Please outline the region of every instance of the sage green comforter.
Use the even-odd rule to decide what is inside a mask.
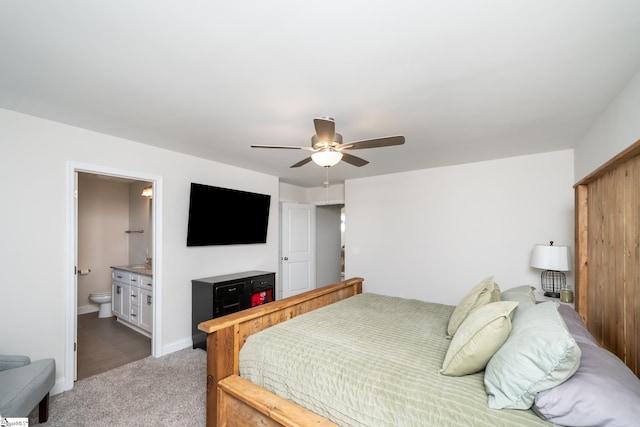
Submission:
[[[361,294],[297,317],[249,337],[240,354],[240,375],[245,378],[342,426],[465,426],[528,426],[549,425],[530,411],[488,409],[482,373],[462,377],[447,377],[438,373],[450,342],[446,337],[447,324],[454,307],[445,305],[373,294]]]

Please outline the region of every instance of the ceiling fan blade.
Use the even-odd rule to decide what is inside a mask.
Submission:
[[[320,142],[324,143],[325,141],[330,144],[334,141],[335,133],[335,122],[332,118],[327,117],[323,118],[315,118],[314,123],[316,134]]]
[[[264,145],[254,144],[250,146],[253,148],[259,148],[280,149],[299,149],[309,151],[318,151],[311,147],[297,146],[275,145]]]
[[[337,150],[350,149],[360,149],[375,148],[391,146],[400,145],[404,144],[405,140],[404,136],[392,136],[388,137],[384,137],[353,142],[338,145],[336,148]]]
[[[342,153],[343,155],[342,160],[352,165],[359,167],[363,166],[369,163],[368,161],[356,156],[351,155],[347,153]]]
[[[313,159],[310,157],[308,157],[290,166],[290,168],[296,168],[304,165],[310,162]]]

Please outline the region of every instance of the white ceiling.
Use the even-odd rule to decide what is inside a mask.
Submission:
[[[353,153],[372,162],[361,169],[342,162],[329,170],[331,183],[351,178],[572,148],[594,120],[640,68],[640,0],[446,0],[340,1],[307,2],[296,0],[245,1],[175,0],[1,0],[0,5],[0,107],[278,176],[285,182],[310,187],[323,185],[326,171],[312,163],[293,170],[288,167],[309,154],[301,150],[263,150],[249,148],[250,144],[310,145],[314,116],[333,116],[345,142],[398,134],[407,138],[404,146],[362,150]]]

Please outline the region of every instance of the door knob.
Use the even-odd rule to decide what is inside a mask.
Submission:
[[[288,259],[288,257],[284,257],[283,260],[287,261]]]

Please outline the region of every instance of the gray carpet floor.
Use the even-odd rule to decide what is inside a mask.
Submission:
[[[50,397],[49,420],[43,427],[96,426],[204,426],[206,418],[206,351],[188,348],[159,358],[148,357],[101,374],[96,375],[77,381],[73,389]],[[37,408],[29,416],[29,425],[37,425]]]

